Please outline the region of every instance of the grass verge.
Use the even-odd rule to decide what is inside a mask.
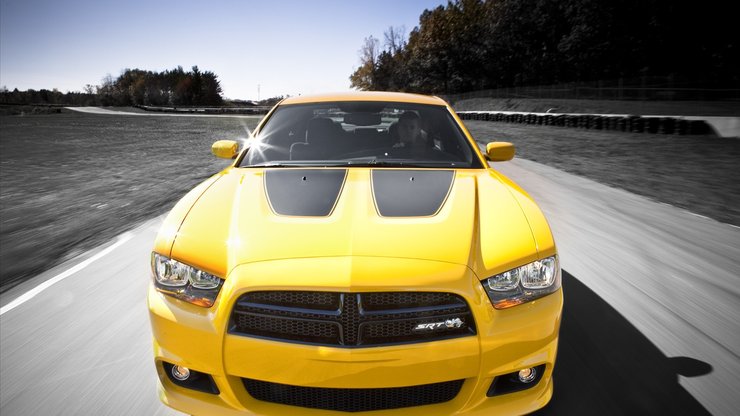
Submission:
[[[210,155],[210,144],[218,139],[247,137],[246,128],[254,129],[260,117],[242,118],[200,118],[156,116],[148,117],[84,114],[64,111],[60,114],[0,117],[0,265],[0,291],[5,291],[15,283],[44,270],[87,249],[94,247],[142,221],[166,212],[186,192],[199,182],[227,166],[230,162]]]
[[[486,143],[492,141],[510,141],[516,146],[517,156],[544,164],[666,203],[727,223],[740,226],[740,181],[738,177],[738,162],[740,158],[740,140],[711,137],[662,135],[527,125],[467,120],[465,124],[478,142]]]

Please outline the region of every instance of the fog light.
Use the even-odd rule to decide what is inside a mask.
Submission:
[[[190,369],[186,367],[177,365],[163,361],[162,363],[164,374],[170,382],[177,386],[212,394],[219,394],[219,390],[214,381],[212,376],[209,374]]]
[[[188,379],[190,376],[190,370],[186,367],[181,366],[177,365],[174,365],[171,370],[172,376],[176,379],[180,381],[184,381]]]
[[[528,369],[523,369],[518,372],[518,378],[520,382],[525,383],[529,383],[533,381],[536,377],[537,376],[537,372],[536,368],[526,368]]]
[[[535,367],[527,368],[501,375],[495,377],[487,393],[488,397],[511,393],[532,388],[536,386],[544,376],[546,365],[542,364]]]

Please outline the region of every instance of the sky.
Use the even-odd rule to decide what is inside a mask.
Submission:
[[[188,70],[194,65],[219,75],[224,97],[232,99],[262,99],[280,95],[293,95],[345,91],[349,89],[349,76],[359,65],[359,51],[365,37],[372,35],[382,41],[384,32],[390,26],[405,27],[407,35],[418,23],[423,10],[446,4],[446,0],[373,0],[369,1],[231,0],[192,1],[148,0],[82,0],[78,1],[0,0],[0,85],[10,89],[58,89],[62,91],[82,91],[86,84],[98,85],[107,74],[117,77],[126,68],[162,71],[179,65]]]

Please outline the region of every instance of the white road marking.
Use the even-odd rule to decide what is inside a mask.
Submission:
[[[116,242],[100,252],[84,261],[65,271],[42,283],[17,298],[1,308],[0,309],[0,316],[26,302],[53,285],[78,272],[94,262],[108,254],[132,238],[135,234],[127,232],[118,237]]]

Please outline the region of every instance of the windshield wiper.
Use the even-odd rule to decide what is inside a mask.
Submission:
[[[345,165],[356,167],[409,167],[424,168],[447,167],[457,167],[457,162],[445,161],[429,161],[397,160],[389,159],[391,160],[375,159],[370,160],[356,161],[347,161]]]
[[[263,168],[286,167],[338,167],[347,166],[347,163],[343,161],[293,161],[289,162],[266,162],[253,165],[246,166],[244,167],[257,168]]]
[[[367,167],[371,168],[376,167],[397,167],[420,168],[451,168],[460,167],[461,162],[443,161],[420,161],[393,159],[377,159],[373,158],[372,159],[333,161],[302,161],[280,162],[266,162],[253,165],[243,166],[247,168],[265,168],[288,167]]]
[[[267,167],[265,168],[280,167],[292,167],[296,165],[281,163],[283,162],[265,162],[263,163],[259,163],[257,164],[244,166],[244,167],[251,168],[260,168]]]

